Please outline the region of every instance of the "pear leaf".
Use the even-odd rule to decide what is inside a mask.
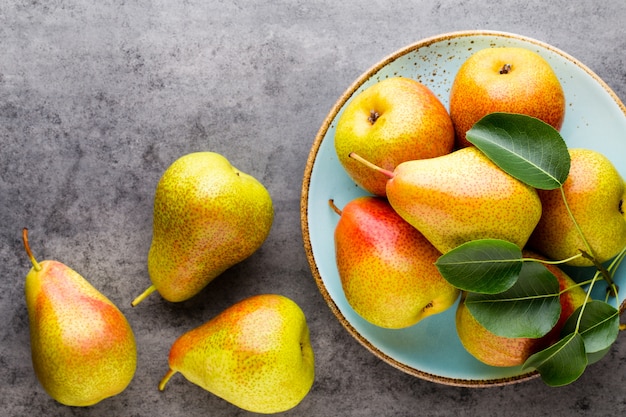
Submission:
[[[508,290],[517,280],[523,263],[521,250],[513,243],[498,239],[479,239],[470,241],[458,246],[445,254],[439,257],[435,264],[441,274],[449,283],[458,288],[465,291],[488,294],[493,294]]]
[[[570,384],[579,378],[583,373],[588,363],[582,336],[578,333],[571,333],[549,347],[532,355],[527,359],[521,369],[524,370],[535,368],[540,374],[542,379],[547,385],[555,387]]]
[[[577,331],[582,335],[587,353],[593,353],[601,351],[611,346],[618,336],[620,320],[619,311],[612,306],[605,302],[597,300],[591,300],[584,305],[584,309],[580,318],[580,324],[577,330],[577,323],[583,306],[579,307],[567,320],[561,334],[568,334]]]
[[[559,132],[550,125],[537,118],[521,114],[496,112],[485,116],[477,122],[466,134],[467,139],[479,149],[500,168],[517,179],[535,188],[542,189],[555,189],[563,185],[569,173],[570,165],[570,157],[567,146]]]
[[[524,262],[517,281],[512,287],[505,291],[497,294],[486,294],[468,293],[465,302],[473,317],[485,328],[498,336],[513,338],[523,337],[528,338],[538,338],[544,336],[554,327],[558,320],[561,312],[561,307],[559,293],[559,283],[556,277],[542,264],[535,262]]]
[[[600,351],[591,353],[587,353],[587,359],[588,365],[590,365],[599,361],[605,357],[607,353],[611,352],[611,347],[608,347]]]

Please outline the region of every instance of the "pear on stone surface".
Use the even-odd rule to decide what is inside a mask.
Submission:
[[[135,373],[137,358],[135,338],[132,329],[122,312],[106,297],[95,288],[78,273],[64,264],[54,260],[36,261],[28,246],[27,229],[23,230],[24,245],[33,265],[25,279],[25,296],[29,319],[32,361],[35,373],[44,390],[59,403],[70,406],[89,406],[122,392],[130,383]]]
[[[271,229],[274,214],[272,200],[268,190],[256,179],[232,166],[224,156],[213,152],[196,152],[181,157],[166,170],[157,185],[154,204],[153,235],[148,257],[148,270],[152,285],[132,302],[136,305],[156,289],[167,301],[177,302],[186,300],[197,294],[211,281],[229,268],[249,257],[264,243]]]
[[[626,188],[623,178],[608,158],[599,152],[590,149],[570,148],[571,165],[568,177],[562,186],[564,194],[572,214],[590,246],[594,257],[601,263],[613,258],[626,246],[626,220],[624,202],[626,195]],[[529,241],[529,245],[546,256],[556,260],[568,259],[583,250],[589,252],[567,210],[560,190],[538,190],[543,208],[542,216]],[[573,266],[590,266],[594,263],[586,257],[579,257],[567,262]]]
[[[340,162],[348,174],[357,184],[370,193],[385,196],[386,177],[378,173],[370,170],[348,157],[350,152],[354,152],[385,169],[392,169],[400,163],[408,160],[435,157],[451,152],[454,144],[454,128],[447,110],[437,97],[428,87],[414,79],[399,77],[391,77],[375,83],[356,95],[345,107],[337,122],[334,138],[335,149]]]
[[[178,372],[191,382],[244,410],[267,414],[289,410],[301,402],[308,393],[314,381],[314,355],[310,342],[309,330],[304,313],[296,303],[285,296],[274,294],[262,294],[247,298],[228,308],[204,324],[180,336],[172,345],[169,356],[169,370],[159,384],[159,389],[163,390],[172,376]]]
[[[397,166],[393,172],[387,170],[387,197],[390,204],[399,215],[416,228],[443,254],[458,246],[472,240],[488,238],[507,240],[523,248],[541,216],[541,203],[535,189],[510,176],[498,167],[476,147],[467,147],[443,156],[405,162]]]
[[[434,263],[441,254],[432,246],[421,233],[398,215],[384,198],[365,196],[352,200],[340,210],[330,201],[331,207],[340,215],[334,234],[337,269],[347,301],[358,314],[369,322],[380,327],[397,329],[412,326],[427,317],[444,311],[453,305],[460,292],[442,277]]]
[[[469,353],[480,361],[488,365],[500,367],[520,366],[533,354],[546,348],[557,341],[565,323],[572,313],[585,302],[586,292],[579,286],[568,275],[555,265],[545,264],[548,269],[555,275],[559,283],[559,290],[564,292],[560,295],[561,312],[557,322],[551,331],[541,338],[511,338],[498,336],[492,333],[484,327],[474,318],[464,302],[464,296],[456,309],[456,325],[457,333],[462,344]],[[540,255],[524,250],[525,257],[539,259],[544,259]]]

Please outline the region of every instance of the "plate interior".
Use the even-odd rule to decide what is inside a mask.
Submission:
[[[498,385],[524,380],[536,376],[517,367],[500,368],[484,365],[466,352],[457,336],[454,323],[455,305],[445,312],[427,319],[407,329],[395,330],[384,329],[366,322],[351,308],[344,296],[335,263],[333,232],[339,217],[327,206],[330,198],[341,208],[351,200],[366,193],[349,178],[338,161],[334,148],[335,125],[345,105],[357,94],[372,84],[389,77],[400,76],[417,79],[431,89],[448,109],[450,87],[461,64],[473,53],[480,49],[491,47],[518,46],[536,51],[550,63],[560,79],[566,98],[566,114],[561,133],[569,147],[586,147],[602,152],[610,158],[622,175],[626,177],[626,112],[622,103],[604,82],[588,68],[567,54],[542,42],[512,34],[489,32],[460,32],[428,39],[407,47],[389,56],[362,75],[343,95],[328,116],[319,132],[310,154],[303,183],[302,220],[304,242],[311,267],[319,288],[335,315],[351,334],[377,356],[408,373],[444,384],[465,386]],[[622,288],[626,288],[626,268],[622,268],[615,279]],[[589,271],[579,270],[567,270],[575,279],[584,276]],[[597,295],[603,290],[597,287]]]

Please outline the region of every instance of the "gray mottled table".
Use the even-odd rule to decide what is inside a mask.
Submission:
[[[162,394],[156,386],[166,369],[168,349],[175,338],[243,297],[264,292],[278,292],[293,298],[306,313],[316,357],[316,381],[308,397],[285,415],[302,416],[475,416],[606,416],[626,413],[626,342],[620,338],[604,361],[589,368],[578,381],[566,387],[550,390],[539,379],[508,387],[473,389],[440,385],[411,377],[383,362],[354,340],[333,316],[314,283],[302,245],[299,206],[302,174],[313,139],[334,102],[353,80],[382,57],[422,38],[456,30],[485,29],[513,32],[547,42],[579,59],[604,79],[623,101],[626,97],[626,2],[589,0],[465,1],[433,0],[411,1],[275,1],[65,0],[46,1],[6,0],[0,4],[0,313],[0,409],[5,416],[228,416],[248,414],[178,377]],[[151,235],[152,203],[155,185],[163,170],[180,155],[201,149],[224,153],[237,167],[259,178],[268,187],[275,203],[276,219],[268,240],[254,256],[226,272],[195,298],[177,305],[153,296],[133,310],[128,304],[147,286],[146,257]],[[53,258],[73,266],[120,307],[133,325],[138,343],[138,368],[132,383],[122,394],[85,409],[64,407],[54,402],[41,389],[32,371],[23,281],[30,266],[19,237],[22,227],[30,228],[31,244],[40,259]]]

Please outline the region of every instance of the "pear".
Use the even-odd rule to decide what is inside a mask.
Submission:
[[[583,250],[601,263],[613,258],[626,246],[626,218],[623,204],[626,197],[626,189],[624,181],[615,167],[607,157],[599,152],[590,149],[574,148],[570,150],[571,164],[568,177],[562,187],[570,210],[591,248],[585,245],[576,226],[569,215],[560,190],[538,190],[543,207],[542,216],[529,241],[529,245],[550,258],[558,260],[568,259]],[[594,262],[586,257],[579,257],[567,262],[573,266],[591,266]]]
[[[459,68],[451,86],[449,99],[450,116],[455,127],[457,147],[464,147],[473,145],[466,139],[466,132],[483,117],[494,112],[503,112],[525,114],[539,119],[559,130],[564,122],[566,106],[565,96],[559,77],[548,61],[537,52],[519,47],[493,47],[482,49],[472,54]]]
[[[106,297],[96,289],[78,273],[62,263],[52,260],[38,262],[32,254],[28,242],[26,228],[22,234],[26,251],[33,265],[25,279],[25,296],[29,319],[32,360],[35,373],[44,390],[59,403],[70,406],[89,406],[122,392],[130,384],[136,369],[136,345],[133,332],[123,313]]]
[[[422,234],[398,215],[384,198],[365,196],[352,200],[341,210],[330,201],[331,206],[340,216],[334,233],[337,268],[347,301],[357,313],[370,323],[381,327],[395,329],[409,327],[427,317],[444,311],[453,305],[460,292],[442,277],[434,263],[441,254],[426,240]]]
[[[196,152],[181,157],[166,170],[157,185],[154,204],[153,235],[148,257],[148,270],[152,285],[131,303],[135,306],[156,289],[165,300],[176,302],[187,300],[197,294],[210,282],[229,268],[251,256],[264,242],[269,234],[274,216],[272,200],[268,190],[256,179],[232,166],[224,156],[213,152]]]
[[[554,265],[546,264],[544,265],[555,275],[559,283],[559,290],[563,292],[560,296],[561,312],[557,322],[551,331],[541,338],[510,338],[498,336],[492,333],[484,327],[474,318],[464,302],[464,295],[458,306],[456,313],[456,325],[457,333],[462,344],[469,353],[480,361],[488,365],[499,367],[519,366],[523,364],[531,355],[548,347],[557,341],[565,323],[572,313],[585,302],[586,294],[584,290],[560,268]],[[539,259],[543,259],[541,256],[525,249],[525,257]]]
[[[428,87],[414,79],[402,77],[390,77],[370,86],[355,96],[346,105],[337,122],[334,138],[335,149],[339,161],[349,175],[360,187],[373,194],[385,196],[386,177],[370,170],[348,157],[350,152],[355,152],[385,169],[392,169],[400,163],[409,160],[436,157],[451,152],[454,145],[454,126],[446,108]]]
[[[173,343],[169,355],[169,370],[159,384],[159,390],[163,390],[172,376],[178,372],[191,382],[244,410],[267,414],[289,410],[301,402],[308,393],[314,381],[314,356],[309,337],[309,331],[304,314],[297,304],[285,296],[274,294],[262,294],[247,298],[233,305],[202,325],[182,335]]]
[[[475,146],[457,150],[449,154],[433,158],[409,161],[399,164],[392,173],[370,165],[374,169],[379,169],[389,177],[386,187],[388,201],[398,214],[423,234],[438,251],[445,253],[468,241],[486,238],[503,239],[523,248],[541,216],[541,203],[535,189],[510,176],[498,167]],[[367,164],[359,155],[351,155]]]

